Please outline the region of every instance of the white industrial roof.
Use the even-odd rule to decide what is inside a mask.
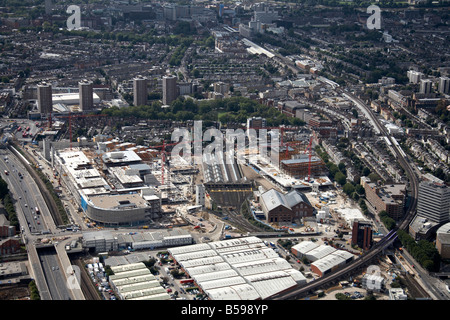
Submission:
[[[331,255],[335,255],[340,257],[346,260],[355,257],[355,255],[347,251],[343,250],[336,250],[335,252],[331,253]]]
[[[255,249],[251,249],[244,251],[228,253],[222,254],[225,260],[231,264],[235,264],[237,263],[249,261],[258,260],[269,258],[273,258],[278,257],[278,254],[272,249],[266,247],[265,249],[261,249],[257,250]]]
[[[273,272],[262,274],[247,276],[246,275],[246,279],[251,282],[251,285],[255,287],[255,288],[261,296],[262,299],[264,299],[294,286],[297,284],[291,276],[285,272],[280,271]]]
[[[262,240],[256,237],[243,238],[212,242],[207,244],[186,246],[168,249],[177,262],[181,265],[203,291],[212,299],[240,300],[265,298],[303,282],[307,283],[305,277],[298,271],[293,269],[287,261],[280,258],[274,250],[265,246]]]
[[[207,244],[193,244],[195,245],[181,246],[182,247],[169,248],[168,251],[172,256],[179,254],[192,252],[211,249],[209,245]]]
[[[181,266],[186,269],[186,268],[199,266],[206,265],[214,264],[219,263],[224,261],[224,259],[220,256],[212,256],[212,257],[197,259],[190,260],[181,262],[180,263]]]
[[[123,286],[125,285],[138,283],[143,282],[152,281],[156,278],[151,273],[143,275],[129,278],[115,279],[115,280],[110,277],[110,279],[114,284],[117,287]]]
[[[313,265],[323,273],[331,269],[344,263],[345,263],[345,259],[338,255],[331,255],[331,254],[324,257],[313,262],[312,265]]]
[[[220,263],[200,266],[188,268],[186,270],[191,277],[196,275],[198,274],[216,272],[231,269],[231,267],[228,263],[224,262]]]
[[[146,268],[145,264],[141,262],[137,262],[139,263],[134,263],[125,265],[117,266],[112,266],[111,269],[115,274],[118,273],[128,271],[141,269]]]
[[[295,281],[299,284],[307,283],[306,282],[306,277],[299,271],[292,268],[290,269],[288,269],[282,270],[291,276],[294,280]]]
[[[224,278],[215,280],[207,281],[202,282],[197,284],[204,290],[207,290],[212,288],[216,288],[227,287],[239,284],[243,284],[246,283],[245,279],[244,278],[239,276],[234,276],[236,277]]]
[[[326,245],[322,245],[306,253],[306,257],[311,261],[315,261],[320,259],[328,255],[337,250],[333,247]]]
[[[212,299],[215,300],[253,300],[260,299],[261,297],[254,287],[248,284],[243,284],[222,288],[209,289],[204,292]]]
[[[163,289],[160,284],[158,280],[154,279],[153,281],[146,281],[135,283],[126,284],[119,286],[115,283],[116,288],[122,293],[135,291],[147,289],[156,287],[162,289]]]
[[[310,251],[319,247],[319,245],[311,241],[303,241],[299,243],[292,247],[292,249],[294,249],[299,253],[303,255]]]
[[[216,251],[212,250],[202,250],[204,251],[187,252],[189,253],[180,254],[176,255],[176,258],[177,262],[181,263],[188,260],[192,260],[205,258],[214,256],[218,256],[217,255]]]
[[[191,276],[197,283],[202,282],[211,281],[213,280],[224,279],[239,276],[239,275],[236,271],[232,269],[227,269],[229,270],[224,270],[220,271],[207,273]]]
[[[292,268],[290,264],[284,259],[280,258],[273,259],[269,259],[259,260],[235,264],[232,266],[244,276],[281,270]]]
[[[160,285],[159,281],[151,274],[149,269],[141,262],[118,266],[112,266],[111,269],[114,273],[109,278],[113,286],[117,289],[118,293],[122,298],[123,300],[142,299],[158,300],[165,299],[169,299],[170,297]]]

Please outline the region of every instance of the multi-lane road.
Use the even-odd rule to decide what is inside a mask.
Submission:
[[[58,253],[53,245],[48,248],[42,248],[38,239],[47,236],[58,235],[59,231],[56,226],[45,202],[36,183],[28,172],[23,163],[9,149],[0,149],[0,168],[3,178],[7,183],[15,202],[15,206],[18,219],[21,226],[21,234],[27,248],[31,269],[30,273],[35,280],[37,284],[40,294],[42,300],[64,300],[77,298],[72,291],[66,286],[67,276],[64,272],[69,261],[67,256],[62,249]],[[37,207],[39,210],[39,214],[35,212]]]

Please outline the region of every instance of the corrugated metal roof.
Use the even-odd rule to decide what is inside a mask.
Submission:
[[[209,289],[204,292],[212,299],[215,300],[253,300],[260,299],[261,297],[254,287],[248,284],[240,284],[242,285],[237,285],[223,288]]]
[[[328,255],[337,250],[337,249],[327,245],[322,245],[306,253],[306,256],[309,260],[313,261],[318,260]]]
[[[208,281],[223,279],[239,276],[239,274],[234,270],[230,268],[231,269],[219,271],[201,274],[191,276],[197,283],[201,282],[202,283]]]
[[[216,272],[231,269],[231,267],[228,263],[224,262],[220,262],[222,263],[210,264],[212,265],[206,265],[188,268],[186,270],[188,274],[192,277],[198,274],[214,272]]]
[[[303,241],[292,247],[292,249],[294,249],[298,252],[303,255],[312,250],[318,247],[319,247],[319,245],[311,241]]]
[[[243,277],[239,276],[235,276],[235,277],[226,278],[208,281],[205,281],[197,284],[204,290],[206,290],[214,288],[218,288],[227,287],[239,284],[242,284],[246,283],[245,279]]]

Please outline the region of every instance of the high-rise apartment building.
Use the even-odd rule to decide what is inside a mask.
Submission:
[[[448,77],[440,77],[439,80],[439,87],[438,89],[440,93],[446,94],[450,94],[450,78]]]
[[[428,219],[433,222],[440,223],[444,223],[450,221],[450,188],[443,184],[436,183],[432,182],[424,181],[419,184],[419,188],[417,210],[417,215]]]
[[[432,88],[433,82],[431,80],[427,79],[421,79],[420,82],[420,93],[424,94],[428,94],[432,92]]]
[[[423,75],[423,73],[417,71],[411,70],[410,69],[407,73],[407,77],[408,77],[410,83],[419,83]]]
[[[80,111],[87,111],[92,110],[94,109],[93,88],[93,82],[85,79],[83,79],[83,80],[79,82],[79,103]]]
[[[46,82],[42,82],[38,84],[37,89],[37,99],[38,109],[41,114],[48,114],[52,112],[52,88],[51,84],[50,84]]]
[[[162,81],[163,89],[163,94],[162,101],[164,105],[169,105],[176,99],[178,95],[177,88],[177,77],[175,76],[164,76]]]
[[[133,103],[135,106],[146,105],[147,103],[148,96],[147,87],[147,78],[140,75],[139,75],[133,79]]]

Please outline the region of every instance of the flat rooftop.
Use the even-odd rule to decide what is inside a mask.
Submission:
[[[88,197],[92,204],[98,207],[106,209],[126,209],[127,207],[134,208],[142,208],[147,206],[147,201],[142,198],[139,194],[120,194],[116,195],[100,195]]]

